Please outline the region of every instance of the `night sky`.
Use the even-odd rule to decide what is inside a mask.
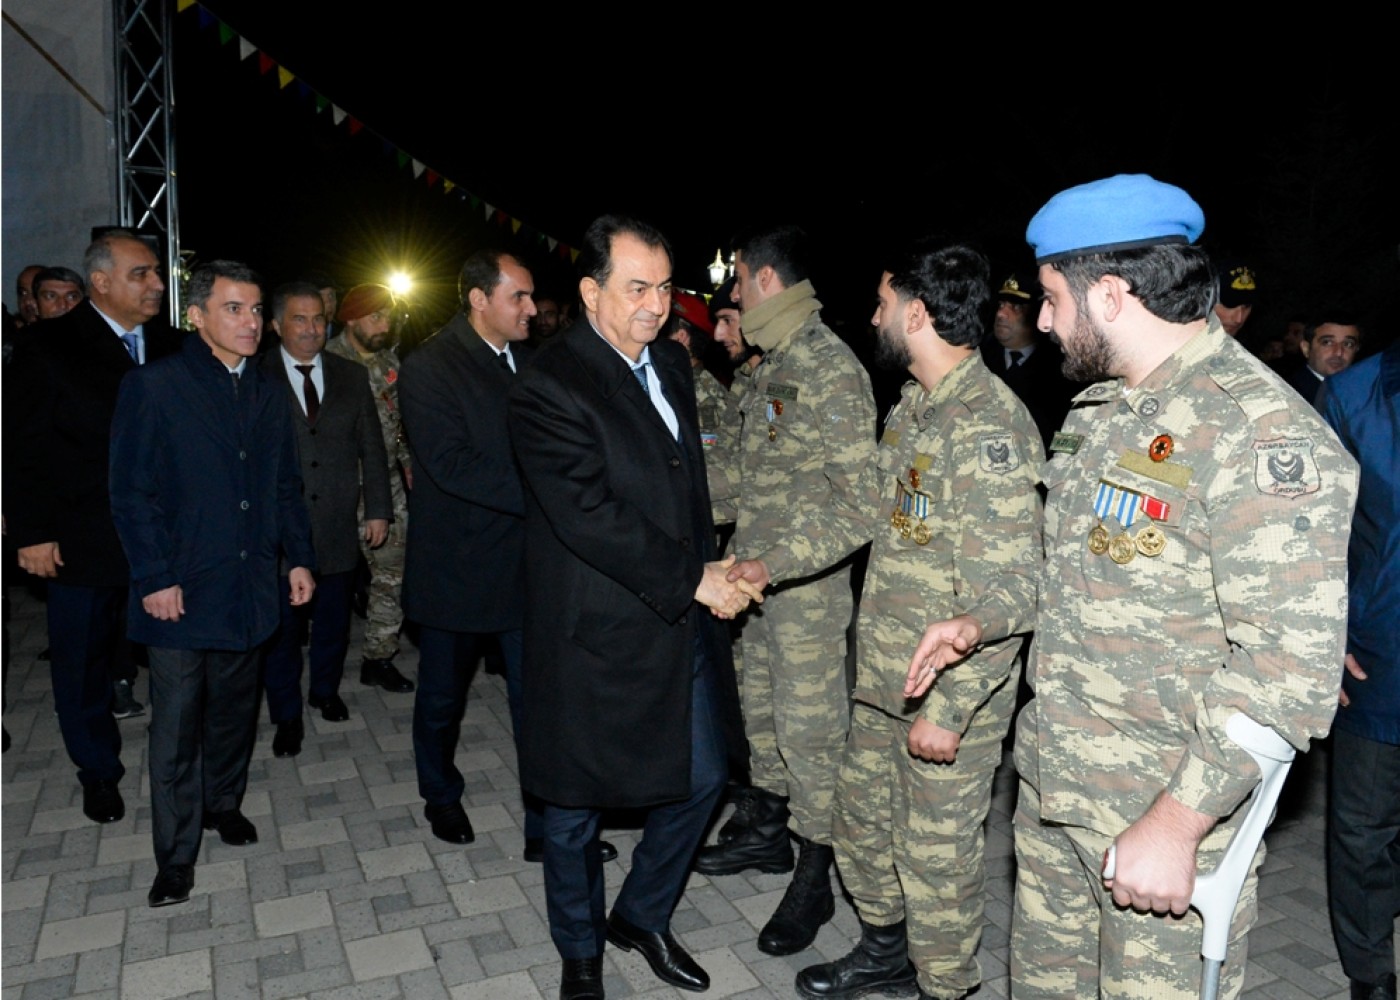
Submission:
[[[455,307],[455,273],[469,251],[503,245],[532,263],[539,286],[573,290],[572,270],[538,238],[543,233],[576,245],[589,220],[603,211],[635,212],[662,227],[675,245],[677,283],[709,291],[704,266],[736,230],[758,222],[797,222],[818,242],[817,288],[831,320],[859,331],[868,318],[884,254],[910,237],[934,234],[972,243],[989,255],[997,277],[1029,262],[1022,238],[1027,220],[1049,196],[1064,187],[1122,171],[1144,171],[1187,188],[1206,210],[1205,244],[1218,256],[1241,256],[1257,268],[1263,301],[1252,323],[1270,323],[1324,301],[1352,303],[1374,321],[1400,290],[1396,254],[1400,230],[1400,190],[1394,181],[1395,117],[1387,99],[1354,77],[1340,82],[1291,76],[1268,88],[1228,90],[1221,77],[1189,68],[1079,84],[1062,75],[1008,72],[1008,53],[971,36],[955,72],[915,46],[902,65],[891,51],[848,56],[802,51],[793,40],[739,44],[715,22],[682,40],[650,24],[532,25],[532,7],[482,16],[474,5],[404,7],[401,17],[356,22],[344,4],[210,0],[203,8],[365,125],[355,137],[291,85],[285,89],[191,10],[177,16],[175,64],[182,245],[200,256],[245,259],[279,282],[311,267],[330,271],[344,287],[404,266],[422,281],[414,304],[420,322],[435,327]],[[449,196],[396,164],[395,146],[460,186]],[[523,221],[522,237],[484,219],[463,190]],[[887,48],[905,27],[915,38],[924,27],[889,25]],[[839,36],[846,28],[834,23],[815,30]]]

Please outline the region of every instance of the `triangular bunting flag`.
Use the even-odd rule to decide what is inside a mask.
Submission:
[[[547,242],[550,250],[553,251],[556,247],[558,242],[555,238],[551,237],[546,237]]]
[[[239,42],[239,50],[240,60],[245,60],[258,51],[256,47],[246,39],[240,37]]]
[[[363,126],[358,120],[351,116],[349,119],[348,129],[351,135],[356,135],[361,130]]]
[[[231,27],[221,21],[219,24],[219,34],[220,44],[226,44],[238,35]]]
[[[301,99],[305,99],[312,94],[312,89],[304,81],[298,80],[297,83],[297,91],[298,95]]]
[[[427,170],[427,183],[429,187],[434,186],[439,178],[439,176],[434,170]]]
[[[513,234],[518,234],[522,225],[522,221],[511,217],[511,226]]]
[[[264,75],[276,66],[275,61],[265,53],[259,52],[259,72]]]
[[[415,159],[412,160],[413,172],[415,179],[421,176],[426,166],[420,161]]]
[[[280,65],[278,67],[279,89],[285,89],[295,78],[290,72]]]
[[[315,96],[315,109],[317,113],[323,112],[329,104],[328,100],[323,96],[318,93]]]
[[[400,149],[396,153],[396,159],[397,165],[401,168],[408,164],[410,159],[407,153]]]
[[[332,103],[331,107],[332,111],[333,124],[338,125],[346,118],[346,112],[342,109]]]
[[[570,258],[571,262],[576,263],[579,254],[579,250],[570,249]]]
[[[449,193],[456,187],[455,183],[449,180],[443,180],[443,187],[444,193]]]
[[[182,13],[195,4],[196,0],[178,0],[177,5],[177,13]]]
[[[498,226],[506,222],[509,218],[503,210],[498,209],[493,220]]]
[[[199,25],[201,30],[206,30],[215,24],[217,19],[206,9],[201,6],[198,12],[198,17]]]
[[[495,207],[488,203],[484,203],[485,217],[486,221],[491,221],[496,211]],[[473,203],[475,204],[475,199],[473,199]]]

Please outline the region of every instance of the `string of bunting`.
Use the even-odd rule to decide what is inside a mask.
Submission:
[[[267,76],[275,71],[279,90],[291,89],[303,101],[309,100],[318,115],[329,111],[334,125],[344,128],[350,137],[366,136],[379,139],[386,156],[393,155],[399,169],[410,169],[414,182],[424,182],[428,188],[439,188],[444,195],[456,195],[461,201],[469,202],[473,210],[483,211],[486,221],[501,226],[508,225],[513,234],[547,245],[549,251],[572,262],[578,258],[579,250],[531,226],[481,198],[423,162],[368,126],[298,77],[289,69],[232,28],[197,0],[177,0],[177,13],[195,10],[201,31],[216,30],[221,46],[237,40],[240,61],[256,57],[260,75]]]

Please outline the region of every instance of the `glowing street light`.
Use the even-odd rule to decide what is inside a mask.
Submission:
[[[388,285],[391,291],[397,296],[406,296],[411,290],[413,286],[413,280],[408,274],[402,271],[395,271],[388,277]]]

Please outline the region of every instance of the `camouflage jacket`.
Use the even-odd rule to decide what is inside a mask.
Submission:
[[[816,311],[766,354],[750,378],[738,379],[737,419],[729,419],[721,430],[719,443],[706,454],[713,503],[737,502],[738,516],[732,550],[742,558],[763,558],[775,583],[814,574],[833,565],[863,543],[857,483],[874,454],[876,417],[869,376],[851,351],[821,320]]]
[[[397,394],[397,386],[400,364],[397,353],[389,347],[366,357],[359,354],[349,340],[346,332],[327,341],[325,350],[363,365],[368,369],[371,389],[374,396],[384,438],[386,453],[389,458],[391,469],[397,463],[408,469],[411,464],[410,454],[402,430]]]
[[[1032,417],[1014,394],[974,354],[959,364],[928,392],[911,380],[890,416],[870,472],[863,483],[873,542],[859,613],[858,671],[854,698],[896,716],[918,716],[951,731],[964,733],[976,710],[1008,679],[1021,645],[1019,640],[991,643],[941,675],[921,704],[904,700],[902,690],[910,657],[927,624],[961,615],[976,604],[986,633],[1001,636],[1028,631],[1035,615],[1037,577],[1041,562],[1041,504],[1037,490],[1044,447]]]
[[[1183,804],[1208,815],[1226,817],[1250,794],[1259,779],[1256,765],[1225,733],[1225,723],[1236,710],[1273,729],[1299,749],[1327,732],[1336,707],[1346,619],[1347,540],[1357,486],[1357,466],[1311,408],[1210,319],[1209,325],[1130,391],[1121,380],[1097,384],[1078,394],[1046,468],[1045,556],[1029,675],[1036,697],[1018,723],[1017,764],[1022,776],[1040,789],[1042,819],[1083,826],[1114,837],[1140,816],[1163,788]],[[1230,830],[1222,823],[1202,846],[1221,847]]]

